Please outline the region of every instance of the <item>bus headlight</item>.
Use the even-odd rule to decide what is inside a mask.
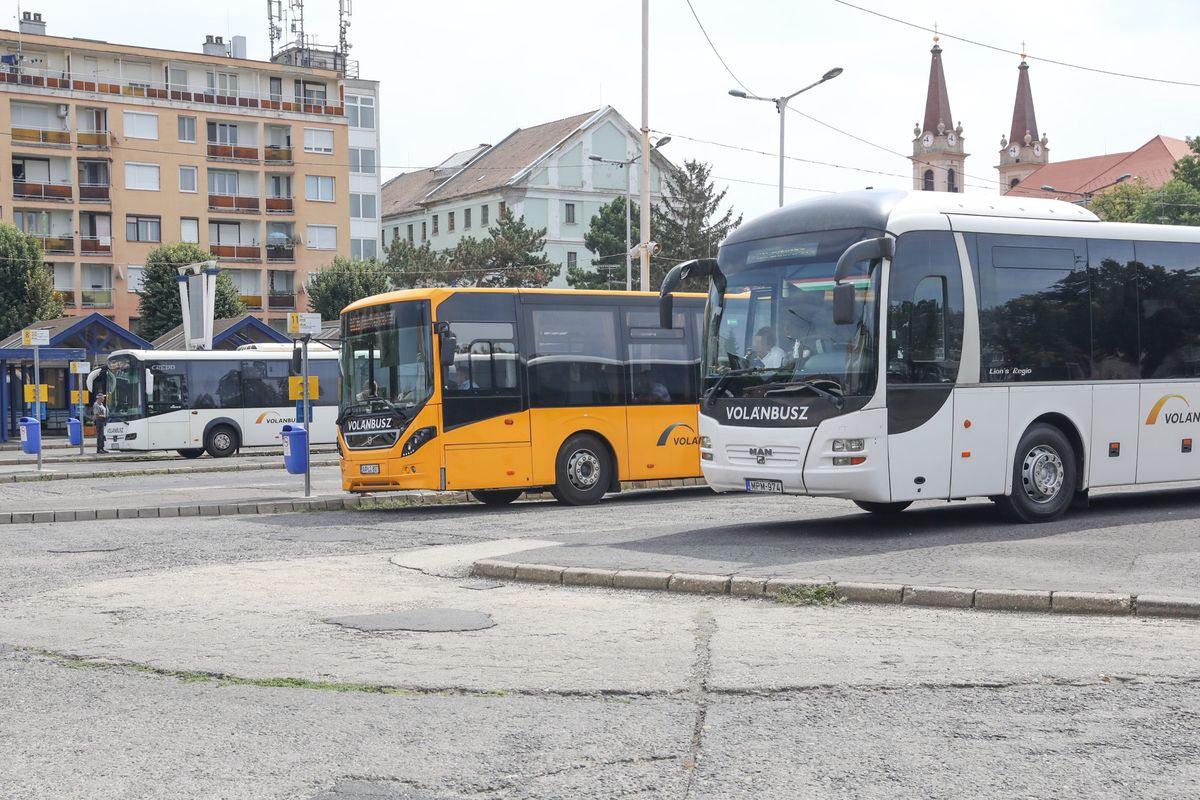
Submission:
[[[428,426],[419,429],[414,432],[405,443],[402,449],[401,456],[404,457],[410,456],[426,443],[436,437],[437,433],[436,427]]]
[[[865,450],[865,439],[857,438],[855,439],[834,439],[832,445],[833,452],[857,452]]]
[[[837,456],[833,458],[833,464],[836,466],[855,466],[863,463],[867,460],[865,456]]]
[[[712,446],[710,437],[706,435],[701,435],[699,438],[699,444],[700,448],[705,449],[711,449]]]

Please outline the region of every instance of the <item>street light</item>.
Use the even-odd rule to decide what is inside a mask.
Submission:
[[[1102,190],[1121,183],[1133,177],[1132,173],[1126,173],[1119,176],[1111,182],[1086,192],[1081,192],[1066,190],[1059,190],[1052,186],[1048,185],[1041,185],[1041,190],[1048,193],[1071,195],[1082,198],[1082,204],[1086,207],[1095,194]]]
[[[627,160],[613,160],[594,155],[588,156],[591,161],[617,166],[626,169],[627,178],[625,212],[626,248],[626,291],[632,291],[632,254],[631,231],[631,170],[628,168],[642,157],[640,153]],[[670,142],[671,136],[663,136],[652,146],[651,150],[656,151]],[[647,287],[642,287],[644,291]]]
[[[741,90],[731,90],[727,92],[732,96],[742,99],[747,99],[771,102],[775,105],[780,117],[779,174],[779,206],[782,207],[784,200],[785,128],[785,113],[789,101],[796,96],[838,76],[844,71],[841,67],[836,67],[826,72],[819,80],[787,96],[772,98],[757,96]]]

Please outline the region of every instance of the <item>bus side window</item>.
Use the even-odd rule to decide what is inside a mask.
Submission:
[[[290,363],[284,360],[272,361],[242,361],[243,388],[246,407],[253,408],[276,406],[289,404],[288,377],[290,369]]]
[[[318,395],[314,403],[319,406],[330,406],[338,404],[339,384],[339,366],[337,361],[332,359],[310,359],[309,366],[310,375],[315,375],[318,379]]]
[[[456,338],[457,346],[453,366],[445,368],[443,387],[446,392],[471,396],[498,395],[505,396],[516,395],[518,390],[517,361],[514,326],[507,322],[453,322],[449,327]]]
[[[189,396],[189,407],[193,409],[217,409],[242,407],[242,391],[239,361],[196,360],[189,364],[188,380]]]
[[[186,362],[153,362],[150,368],[154,374],[153,392],[148,405],[149,414],[154,415],[185,408],[187,395]]]
[[[641,405],[694,403],[698,395],[695,365],[690,357],[684,312],[676,312],[671,329],[663,329],[657,326],[657,314],[652,312],[630,311],[625,313],[629,339],[627,355],[629,398],[630,404]]]
[[[889,281],[886,342],[888,382],[894,384],[953,383],[957,378],[963,338],[963,294],[960,264],[952,234],[947,232],[915,231],[900,236],[891,266]]]
[[[530,305],[532,348],[529,360],[530,403],[536,407],[595,406],[623,405],[624,401],[622,368],[624,359],[618,358],[618,342],[615,311],[582,305],[565,308],[549,308]]]

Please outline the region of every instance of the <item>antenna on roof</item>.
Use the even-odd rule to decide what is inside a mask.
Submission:
[[[342,55],[346,55],[349,51],[351,46],[348,41],[348,30],[350,26],[349,18],[352,14],[352,0],[339,0],[339,50]]]
[[[284,26],[287,24],[282,7],[282,0],[267,0],[268,20],[268,32],[270,44],[271,57],[274,58],[276,50],[276,42],[281,40]]]

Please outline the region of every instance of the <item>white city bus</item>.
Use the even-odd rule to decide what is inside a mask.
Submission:
[[[1200,360],[1200,228],[1106,223],[1084,208],[1059,201],[922,192],[865,191],[840,194],[789,205],[740,227],[722,245],[718,257],[680,264],[663,282],[662,312],[670,308],[670,293],[685,277],[709,277],[700,419],[702,473],[715,490],[841,496],[874,513],[898,513],[916,500],[990,497],[1009,517],[1030,523],[1055,519],[1093,487],[1200,479]]]
[[[296,402],[288,399],[292,354],[289,350],[185,351],[119,350],[108,356],[109,415],[105,433],[105,449],[125,451],[174,450],[192,459],[207,451],[213,457],[230,456],[242,446],[280,445],[282,425],[296,420]],[[318,376],[318,396],[314,398],[310,444],[334,443],[338,392],[338,353],[332,350],[310,351],[310,375]]]

